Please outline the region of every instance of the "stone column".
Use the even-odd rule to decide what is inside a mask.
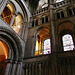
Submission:
[[[34,62],[32,65],[32,74],[30,75],[35,75],[34,72]]]
[[[13,60],[6,60],[5,64],[6,62],[7,65],[6,66],[5,75],[10,75],[10,74],[12,67],[12,63],[11,65],[12,61]]]
[[[20,37],[24,36],[22,35],[24,31],[24,27],[23,22],[20,26],[19,35]]]
[[[68,15],[66,9],[64,11],[64,17],[67,17]]]
[[[55,29],[53,16],[53,9],[52,11],[53,6],[51,4],[50,7],[50,22],[51,34],[51,44],[52,52],[55,52],[56,50],[56,41],[55,36],[56,38],[55,33]]]
[[[35,56],[35,52],[36,40],[35,36],[31,36],[33,37],[32,40],[33,40],[32,43],[32,56]]]
[[[41,75],[41,62],[39,65],[39,75]]]
[[[36,62],[35,69],[36,69],[35,72],[36,74],[34,75],[38,75],[38,69],[37,71],[38,67],[37,69],[38,64]]]
[[[30,63],[29,65],[29,75],[31,75],[31,69],[32,65]]]
[[[24,75],[28,75],[28,69],[29,67],[27,63],[26,66],[26,74]]]
[[[42,16],[40,16],[39,21],[40,21],[39,24],[40,26],[42,23]]]
[[[17,68],[16,75],[21,75],[22,67],[22,63],[23,62],[19,61],[17,63]]]
[[[13,61],[12,64],[12,68],[11,75],[15,75],[16,73],[17,61]]]
[[[24,22],[23,24],[23,28],[22,37],[25,41],[27,40],[28,32],[28,23]]]
[[[58,49],[57,48],[57,42],[58,44],[56,37],[57,32],[56,34],[55,22],[54,24],[55,20],[54,22],[54,18],[53,13],[54,15],[53,9],[53,5],[50,5],[50,10],[49,8],[50,12],[50,22],[51,34],[51,50],[53,51],[51,51],[53,54],[52,58],[53,56],[52,60],[53,58],[52,62],[54,63],[52,63],[53,71],[53,75],[58,75],[57,68],[57,57],[56,53]]]
[[[34,28],[36,25],[36,19],[34,19]]]

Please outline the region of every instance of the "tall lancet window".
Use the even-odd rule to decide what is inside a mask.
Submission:
[[[73,50],[74,46],[73,40],[71,35],[69,34],[67,34],[62,37],[62,38],[64,51],[68,51]]]
[[[44,52],[43,50],[44,54],[48,54],[51,53],[51,48],[50,39],[46,39],[44,42],[44,47],[43,45],[44,48]]]

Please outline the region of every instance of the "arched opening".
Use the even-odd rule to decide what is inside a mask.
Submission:
[[[65,12],[61,11],[61,17],[64,18],[64,13]]]
[[[44,17],[42,17],[42,25],[44,22]]]
[[[4,42],[0,40],[0,62],[3,61],[8,58],[8,48],[5,42]]]
[[[70,34],[65,34],[62,38],[63,43],[63,47],[64,51],[69,51],[74,49],[74,45],[72,37]]]
[[[14,13],[14,9],[12,5],[10,4],[11,3],[7,4],[3,11],[1,15],[4,21],[5,21],[9,26],[12,19]]]
[[[22,22],[22,18],[21,14],[18,14],[16,17],[14,8],[11,3],[10,3],[8,4],[7,4],[3,11],[1,15],[4,21],[9,25],[11,24],[12,29],[17,33],[19,33],[21,26]],[[14,15],[15,16],[15,20],[14,18],[13,23],[12,20]],[[11,23],[12,21],[12,24]]]
[[[48,16],[45,17],[46,23],[48,22]]]
[[[22,22],[22,18],[20,14],[18,14],[15,18],[14,22],[12,26],[12,29],[17,33],[19,33],[21,26]]]
[[[57,13],[57,19],[60,19],[60,13]]]
[[[68,9],[68,13],[70,17],[71,16],[74,14],[72,14],[72,10],[70,9]]]
[[[73,41],[74,37],[73,35],[74,35],[74,28],[73,28],[73,24],[71,22],[65,22],[59,26],[58,34],[59,33],[60,37],[59,37],[60,39],[59,39],[59,43],[58,42],[61,51],[67,51],[68,50],[71,50],[67,48],[72,47],[68,45],[71,45],[72,40]],[[68,37],[70,37],[71,38],[71,40]],[[67,39],[66,41],[65,39]],[[65,50],[64,48],[66,48]],[[73,37],[73,40],[72,37]],[[64,40],[65,40],[65,41]],[[74,44],[73,44],[74,45]],[[71,49],[72,50],[72,49]]]
[[[35,22],[35,26],[39,25],[38,24],[38,20],[36,18]]]
[[[34,27],[34,19],[32,22],[32,27]]]
[[[47,54],[51,53],[51,49],[50,38],[49,29],[45,28],[42,29],[37,33],[36,40],[35,52],[35,56],[40,55]]]

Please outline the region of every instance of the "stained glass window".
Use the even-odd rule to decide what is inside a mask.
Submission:
[[[48,54],[51,53],[51,48],[50,39],[46,39],[44,42],[44,52],[43,50],[44,54]]]
[[[64,51],[68,51],[73,50],[74,46],[72,36],[69,34],[67,34],[62,37],[63,43],[63,45]]]

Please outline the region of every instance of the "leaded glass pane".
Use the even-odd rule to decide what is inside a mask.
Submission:
[[[75,45],[70,45],[72,46],[68,46],[64,47],[64,51],[68,51],[73,50],[74,46]]]
[[[62,37],[64,50],[65,51],[73,50],[74,47],[72,37],[70,34],[67,34]]]
[[[44,42],[44,54],[48,54],[51,53],[51,48],[50,39],[46,39]]]

